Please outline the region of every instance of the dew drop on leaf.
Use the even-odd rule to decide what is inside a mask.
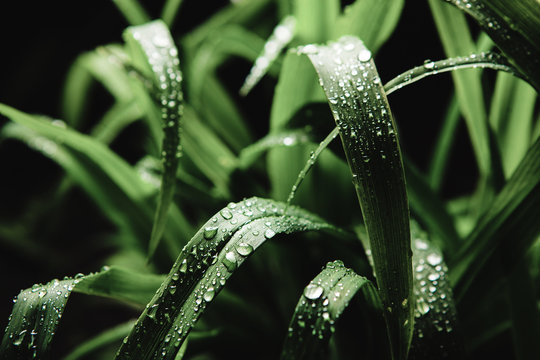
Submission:
[[[236,246],[236,251],[242,256],[247,256],[253,252],[253,248],[250,244],[244,243],[239,243],[237,247]]]
[[[274,237],[275,235],[275,231],[271,229],[267,229],[264,234],[265,238],[270,239]]]
[[[223,263],[229,272],[231,272],[235,270],[237,266],[237,262],[236,257],[232,251],[228,251],[230,252],[227,252],[224,259],[223,258]]]
[[[214,238],[216,236],[218,229],[217,227],[206,227],[204,230],[203,235],[206,240],[210,240]]]
[[[209,287],[206,291],[203,296],[203,299],[207,302],[208,302],[212,301],[215,295],[215,290],[213,287]]]
[[[320,286],[315,284],[310,284],[305,288],[303,293],[305,297],[311,300],[315,300],[319,298],[322,294],[324,289]]]

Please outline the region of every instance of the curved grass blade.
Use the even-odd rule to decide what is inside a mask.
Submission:
[[[540,45],[538,40],[540,36],[540,6],[536,0],[522,0],[518,2],[509,2],[502,0],[470,0],[466,2],[461,0],[445,0],[473,17],[483,29],[503,51],[507,55],[509,56],[520,70],[528,79],[538,92],[540,88]]]
[[[35,284],[32,288],[24,290],[14,300],[14,307],[0,347],[0,352],[4,360],[29,359],[33,358],[50,359],[50,345],[57,327],[61,318],[67,301],[76,281],[72,279],[60,281],[56,279],[44,285]]]
[[[353,271],[345,267],[341,261],[328,262],[326,266],[306,287],[297,305],[293,316],[291,320],[281,356],[282,360],[311,359],[327,359],[328,342],[334,330],[335,324],[351,300],[360,290],[368,305],[382,313],[382,304],[375,287],[368,279],[358,275]]]
[[[265,74],[272,63],[278,56],[281,51],[293,38],[296,21],[294,17],[288,16],[282,20],[274,30],[264,47],[263,52],[259,55],[244,82],[239,92],[241,96],[246,96]]]
[[[504,258],[508,268],[522,257],[525,252],[537,237],[540,230],[540,223],[536,221],[537,215],[536,209],[540,206],[540,141],[538,138],[531,147],[493,203],[478,222],[461,250],[456,256],[455,261],[452,265],[451,279],[454,284],[458,300],[464,296],[470,286],[482,269],[489,269],[489,260],[494,258],[495,250],[504,252]]]
[[[36,284],[31,288],[22,291],[14,301],[15,303],[0,349],[3,359],[26,359],[33,358],[46,359],[50,357],[50,344],[56,331],[64,309],[70,295],[73,291],[85,294],[108,297],[143,307],[152,297],[163,280],[163,276],[148,274],[142,274],[118,267],[105,267],[100,272],[88,275],[79,274],[72,278],[60,281],[56,279],[45,285]]]
[[[284,215],[285,204],[265,199],[251,198],[238,203],[231,203],[219,212],[202,227],[185,247],[162,285],[139,319],[134,329],[122,345],[117,355],[116,359],[131,359],[135,353],[139,359],[174,359],[179,348],[197,320],[223,287],[236,268],[240,266],[251,253],[267,240],[273,238],[276,234],[310,230],[333,229],[330,225],[323,222],[318,218],[298,208],[292,208]]]
[[[100,348],[120,341],[127,335],[135,324],[135,320],[131,320],[104,331],[98,335],[91,339],[90,339],[79,345],[71,352],[62,359],[64,360],[72,360],[83,359],[85,358]]]
[[[122,14],[126,19],[130,25],[138,25],[143,24],[151,20],[149,16],[141,5],[138,0],[112,0]]]
[[[370,52],[359,39],[352,37],[342,37],[339,41],[325,46],[309,45],[301,48],[300,52],[307,54],[317,71],[339,129],[344,149],[349,163],[372,249],[378,286],[384,307],[392,351],[394,359],[406,359],[411,340],[414,320],[413,308],[409,305],[414,299],[412,289],[412,263],[410,247],[409,212],[402,161],[395,126],[384,91]]]
[[[154,81],[155,88],[157,92],[156,97],[160,104],[160,108],[164,135],[162,145],[162,154],[163,172],[159,198],[148,248],[148,259],[151,259],[162,237],[166,224],[168,211],[172,201],[176,184],[176,173],[178,166],[178,160],[181,155],[180,135],[181,131],[181,121],[183,114],[183,97],[181,87],[182,75],[179,68],[178,52],[171,35],[163,21],[158,20],[144,25],[128,28],[124,34],[127,44],[135,51],[144,54],[145,62],[144,68]]]
[[[389,37],[393,32],[399,20],[404,4],[404,0],[358,0],[346,7],[343,14],[339,16],[333,29],[333,34],[332,39],[336,39],[344,35],[350,35],[357,36],[363,40],[366,47],[376,52],[380,47]]]
[[[493,52],[483,52],[476,54],[472,54],[468,56],[461,56],[438,61],[428,61],[423,64],[401,74],[389,81],[385,86],[386,93],[388,95],[404,86],[411,84],[428,76],[451,71],[463,69],[468,69],[487,68],[495,70],[507,72],[515,76],[520,76],[516,69],[500,54]]]
[[[173,24],[179,10],[179,9],[183,3],[183,0],[167,0],[164,5],[162,9],[161,16],[160,15],[161,18],[165,23],[168,27],[172,27]]]

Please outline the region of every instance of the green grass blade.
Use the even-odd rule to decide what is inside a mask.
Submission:
[[[324,269],[307,285],[297,305],[289,326],[287,337],[284,344],[281,356],[282,360],[311,359],[327,359],[328,343],[334,330],[335,324],[353,297],[361,293],[369,306],[382,313],[382,304],[375,287],[368,279],[358,275],[353,271],[345,267],[341,261],[328,262]]]
[[[130,25],[140,25],[151,20],[145,9],[141,5],[138,0],[112,0],[122,14]]]
[[[116,266],[107,266],[98,273],[87,275],[79,279],[77,283],[74,291],[79,293],[108,297],[135,305],[140,306],[146,305],[152,298],[156,291],[164,280],[164,276],[159,275],[138,273],[128,269]]]
[[[540,4],[534,0],[525,0],[509,2],[502,0],[470,0],[466,3],[459,0],[446,0],[470,15],[477,21],[482,28],[526,76],[537,91],[540,87],[540,44],[538,40],[540,36]]]
[[[352,37],[343,37],[339,41],[326,46],[305,45],[300,51],[308,55],[318,73],[337,124],[340,128],[340,134],[352,174],[370,240],[381,298],[383,302],[393,355],[394,359],[406,359],[413,331],[413,309],[409,304],[413,301],[412,282],[412,263],[410,247],[409,212],[402,161],[395,126],[388,103],[370,52],[359,39]]]
[[[86,341],[79,345],[71,352],[62,359],[64,360],[72,360],[83,359],[102,347],[121,341],[124,337],[128,335],[135,323],[135,320],[131,320],[104,331],[93,338]]]
[[[161,18],[169,28],[172,27],[172,26],[180,8],[183,3],[183,0],[166,0],[161,13]]]
[[[389,37],[393,32],[399,20],[405,1],[403,0],[358,0],[346,7],[343,14],[339,16],[333,29],[333,34],[332,39],[336,39],[344,35],[353,35],[363,39],[365,45],[375,53],[380,47]]]
[[[208,221],[185,247],[162,285],[139,319],[134,329],[121,347],[117,355],[117,359],[131,359],[135,352],[140,360],[158,358],[172,360],[194,324],[225,284],[236,268],[256,249],[267,240],[273,238],[276,234],[310,230],[334,229],[316,217],[298,208],[292,208],[284,215],[285,204],[263,199],[251,198],[239,203],[231,203]]]
[[[67,302],[76,280],[70,279],[61,281],[54,280],[47,284],[43,285],[36,284],[31,288],[22,291],[16,298],[10,320],[0,346],[0,352],[4,360],[30,359],[34,358],[45,359],[51,359],[50,346]]]
[[[121,132],[124,129],[129,125],[142,118],[143,114],[135,101],[129,101],[131,102],[119,103],[115,103],[104,115],[99,123],[95,125],[90,134],[97,140],[106,144],[110,144]]]
[[[490,111],[490,123],[495,132],[499,147],[501,151],[502,162],[504,173],[506,178],[510,177],[531,144],[531,136],[535,103],[537,96],[536,91],[528,84],[506,74],[502,73],[498,75]]]
[[[330,39],[338,15],[340,10],[340,3],[336,0],[293,0],[293,14],[297,21],[297,35],[301,43],[313,43],[323,42]]]
[[[178,166],[178,161],[181,155],[180,135],[181,131],[181,122],[183,115],[183,96],[181,88],[182,75],[179,68],[178,52],[171,35],[165,24],[159,20],[148,24],[135,27],[128,28],[124,34],[127,43],[134,52],[143,52],[146,63],[144,67],[147,73],[151,73],[157,93],[155,96],[159,102],[164,134],[163,138],[161,159],[163,164],[163,172],[159,197],[148,249],[148,258],[151,259],[162,237],[167,221],[167,214],[173,198],[176,182],[176,173]]]
[[[241,96],[246,96],[264,75],[283,49],[293,38],[295,29],[296,21],[294,17],[288,16],[282,20],[274,30],[271,36],[267,41],[261,54],[257,58],[254,64],[244,82],[239,92]]]
[[[540,148],[540,140],[537,139],[526,154],[509,180],[495,199],[492,205],[481,218],[468,238],[465,245],[457,255],[455,260],[451,267],[451,279],[455,287],[458,300],[463,296],[482,268],[492,259],[496,249],[503,251],[506,264],[513,264],[520,259],[536,238],[540,230],[538,222],[534,220],[536,216],[534,209],[540,206]]]
[[[461,111],[465,119],[474,151],[480,175],[485,179],[491,174],[492,161],[490,147],[487,117],[484,105],[484,98],[479,70],[467,72],[456,72],[452,74],[456,90],[456,94]],[[464,15],[453,7],[438,0],[428,0],[446,56],[454,57],[467,55],[476,52],[476,47],[473,41]]]

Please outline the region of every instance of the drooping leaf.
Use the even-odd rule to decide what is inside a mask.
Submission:
[[[337,321],[355,295],[361,294],[369,306],[378,311],[382,312],[382,304],[375,287],[370,281],[344,266],[343,262],[338,261],[328,263],[324,269],[307,285],[297,305],[293,316],[291,320],[280,359],[327,359],[328,343],[333,332]]]
[[[179,348],[197,320],[223,287],[236,268],[241,265],[249,255],[263,243],[277,234],[309,230],[332,229],[332,227],[314,216],[298,208],[291,208],[284,214],[285,204],[263,199],[251,198],[238,203],[231,203],[208,221],[185,247],[162,285],[139,319],[135,327],[118,352],[117,359],[130,359],[136,352],[139,359],[152,359],[156,357],[164,359],[174,359]]]
[[[147,24],[128,28],[124,34],[127,44],[131,47],[132,51],[144,54],[145,65],[140,65],[154,82],[154,88],[158,90],[154,96],[159,103],[164,134],[161,150],[161,156],[163,167],[163,172],[159,197],[151,234],[148,251],[148,259],[152,257],[162,237],[166,224],[168,211],[174,194],[176,182],[176,173],[178,166],[178,160],[181,155],[180,135],[182,126],[181,122],[183,115],[183,96],[181,86],[182,75],[179,68],[178,51],[166,26],[162,21],[158,20]]]
[[[392,352],[395,359],[406,359],[411,340],[414,320],[413,309],[410,305],[414,298],[412,290],[412,261],[410,247],[409,211],[401,156],[395,126],[383,87],[372,59],[372,54],[359,39],[348,36],[326,46],[309,45],[301,48],[300,52],[307,54],[317,71],[339,129],[344,149],[349,163],[370,241],[381,298],[384,305]]]
[[[29,289],[23,290],[14,301],[14,307],[0,347],[0,354],[4,360],[30,359],[34,358],[47,359],[51,358],[50,349],[51,342],[64,310],[66,303],[73,288],[75,280],[54,280],[44,285],[35,285]]]

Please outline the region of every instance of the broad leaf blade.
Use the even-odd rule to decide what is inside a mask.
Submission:
[[[369,237],[374,260],[377,281],[384,307],[394,359],[406,359],[410,344],[413,327],[413,309],[410,305],[413,300],[412,283],[412,261],[410,247],[409,212],[402,161],[395,126],[385,94],[369,51],[358,38],[351,37],[342,37],[339,41],[325,46],[307,45],[300,50],[308,55],[317,71],[341,135],[342,142],[350,167]]]
[[[332,227],[301,209],[291,208],[284,214],[285,205],[269,200],[252,198],[236,204],[232,203],[223,209],[205,224],[185,247],[162,285],[139,319],[135,327],[118,352],[117,359],[131,359],[135,352],[139,359],[152,359],[158,357],[162,359],[174,359],[179,348],[199,317],[223,287],[236,268],[256,249],[267,240],[273,238],[276,234],[310,230],[332,229]]]
[[[377,293],[377,290],[369,280],[356,274],[352,270],[345,267],[341,261],[335,261],[327,264],[325,268],[306,287],[296,307],[295,312],[291,320],[281,356],[282,360],[311,359],[326,359],[330,337],[334,331],[335,324],[353,297],[357,295],[360,290],[367,304],[378,311],[382,311],[382,304]]]
[[[181,120],[183,116],[183,96],[181,88],[182,75],[179,68],[178,52],[171,35],[163,22],[158,20],[144,25],[128,28],[124,34],[126,41],[132,48],[137,47],[139,52],[144,54],[146,65],[144,69],[150,74],[157,92],[154,96],[159,103],[164,134],[162,145],[162,156],[163,172],[159,197],[149,244],[148,259],[152,258],[163,234],[166,225],[167,215],[175,190],[178,161],[181,155],[180,135],[181,131]]]

